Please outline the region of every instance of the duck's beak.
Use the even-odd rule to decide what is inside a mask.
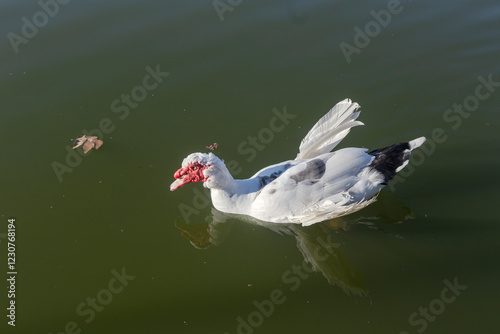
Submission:
[[[176,179],[170,186],[170,190],[173,191],[191,182],[188,178],[183,177]]]
[[[191,178],[189,174],[189,169],[184,167],[185,168],[181,168],[174,173],[174,178],[176,179],[170,186],[170,190],[173,191],[191,182]]]

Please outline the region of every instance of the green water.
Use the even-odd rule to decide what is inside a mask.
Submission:
[[[1,49],[0,82],[0,248],[4,288],[1,293],[1,333],[498,333],[499,222],[495,209],[498,205],[500,66],[500,6],[497,1],[302,1],[172,1],[164,4],[156,1],[46,1],[45,11],[37,1],[4,0],[0,4]],[[253,224],[213,212],[200,184],[190,185],[171,193],[168,188],[184,157],[217,141],[219,147],[213,152],[230,164],[238,178],[248,177],[264,166],[295,157],[302,136],[330,107],[347,96],[362,105],[362,127],[355,127],[339,147],[357,146],[373,149],[424,135],[429,139],[406,170],[383,191],[376,203],[355,214],[308,228]],[[15,220],[15,299],[8,297],[7,237],[9,217]],[[100,135],[105,145],[85,156],[70,149],[72,140],[84,133]],[[9,301],[15,300],[15,327],[7,324]],[[315,263],[317,271],[313,272],[306,259]]]

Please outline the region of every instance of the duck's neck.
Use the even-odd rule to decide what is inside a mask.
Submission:
[[[210,189],[213,205],[217,210],[229,213],[245,214],[246,211],[249,210],[255,196],[252,196],[259,190],[258,181],[253,179],[239,180],[235,180],[224,165],[215,166],[206,173],[207,179],[205,186]]]
[[[230,173],[224,163],[221,160],[220,162],[212,165],[206,170],[204,174],[207,178],[207,179],[203,185],[211,190],[220,190],[233,191],[237,190],[237,186],[235,180]]]

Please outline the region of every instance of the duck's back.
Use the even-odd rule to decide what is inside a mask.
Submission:
[[[359,182],[361,173],[376,157],[367,154],[365,149],[357,148],[346,148],[335,152],[323,154],[312,159],[304,159],[284,172],[277,178],[264,186],[258,191],[248,214],[263,220],[278,222],[291,222],[291,218],[301,216],[322,202],[329,201],[336,205],[344,204],[350,201],[360,201],[348,193],[349,189]],[[371,197],[377,193],[379,189],[375,189],[367,196]]]

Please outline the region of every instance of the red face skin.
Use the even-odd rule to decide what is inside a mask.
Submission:
[[[174,178],[176,178],[176,182],[175,180],[170,187],[171,191],[175,190],[191,182],[205,182],[207,178],[203,175],[203,171],[208,167],[199,163],[195,162],[196,163],[192,163],[186,167],[181,168],[174,173]]]

